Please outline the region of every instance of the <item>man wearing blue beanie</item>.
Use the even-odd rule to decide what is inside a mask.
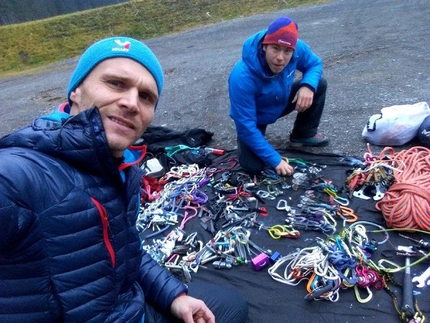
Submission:
[[[132,146],[142,135],[153,119],[155,109],[164,85],[163,71],[154,53],[143,42],[127,37],[112,37],[95,42],[83,53],[71,78],[67,92],[67,102],[62,104],[50,115],[35,119],[30,126],[12,133],[0,139],[0,275],[0,322],[44,322],[174,322],[181,320],[186,323],[201,322],[245,322],[248,306],[237,290],[224,286],[191,282],[187,287],[143,250],[135,224],[140,207],[140,188],[143,172],[138,165],[145,155],[145,146]]]

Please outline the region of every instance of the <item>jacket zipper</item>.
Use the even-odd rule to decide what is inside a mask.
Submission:
[[[95,199],[91,197],[91,199],[96,206],[99,212],[100,217],[101,217],[103,233],[104,242],[107,249],[110,255],[112,266],[115,267],[116,261],[114,250],[112,245],[109,239],[108,230],[109,223],[108,220],[107,213],[104,207]]]

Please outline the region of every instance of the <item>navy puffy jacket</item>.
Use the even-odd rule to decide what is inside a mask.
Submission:
[[[142,173],[139,167],[130,165],[123,170],[126,180],[122,180],[118,166],[109,151],[98,109],[94,108],[59,122],[45,119],[36,119],[31,126],[2,138],[0,146],[0,322],[140,322],[144,315],[145,301],[157,304],[161,310],[168,311],[174,298],[186,291],[186,286],[161,267],[141,249],[135,222],[138,210],[138,195]]]

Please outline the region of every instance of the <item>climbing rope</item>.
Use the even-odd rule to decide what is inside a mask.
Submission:
[[[381,151],[381,155],[389,152],[391,160],[396,161],[396,168],[393,173],[394,177],[394,181],[385,194],[384,198],[376,203],[376,208],[381,211],[389,228],[408,228],[421,229],[430,232],[430,149],[418,145],[407,150],[403,150],[397,153],[388,147]]]

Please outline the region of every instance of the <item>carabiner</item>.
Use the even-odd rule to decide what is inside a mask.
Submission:
[[[287,201],[283,199],[280,199],[278,202],[276,207],[278,211],[279,210],[290,211],[291,207],[289,206],[288,205]]]
[[[275,200],[277,198],[268,192],[263,190],[259,190],[255,193],[261,198],[263,198],[271,200]]]
[[[344,197],[337,196],[337,198],[334,198],[334,201],[343,206],[348,206],[349,204],[349,200],[346,198],[342,198]]]
[[[359,291],[359,287],[356,285],[354,285],[354,291],[358,302],[362,303],[366,303],[370,301],[372,299],[373,295],[373,294],[368,286],[367,285],[366,289],[368,293],[368,296],[366,298],[362,299]]]

